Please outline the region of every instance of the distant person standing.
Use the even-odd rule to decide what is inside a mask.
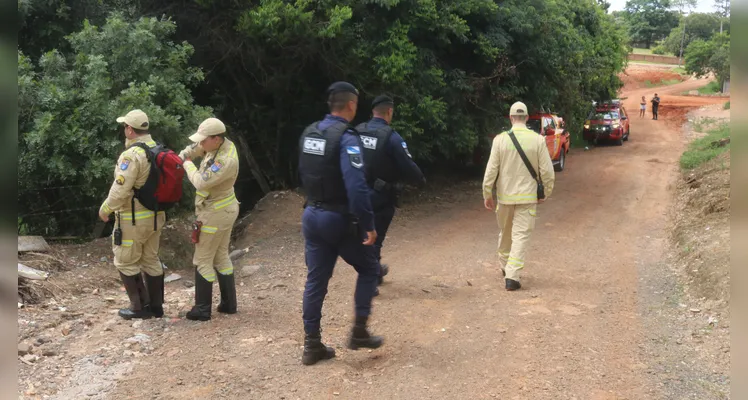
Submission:
[[[646,101],[645,96],[642,96],[640,106],[640,115],[639,113],[640,118],[644,117],[645,116],[646,108]]]
[[[660,99],[657,93],[655,93],[653,99],[651,100],[652,104],[653,121],[658,119],[658,111],[659,107]]]

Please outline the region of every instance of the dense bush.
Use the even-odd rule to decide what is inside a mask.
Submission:
[[[195,129],[201,119],[211,114],[211,108],[194,106],[190,88],[204,79],[200,69],[188,66],[187,62],[193,50],[189,44],[169,42],[176,26],[171,21],[145,17],[133,22],[124,21],[120,15],[114,15],[100,28],[86,23],[82,30],[67,37],[73,53],[66,55],[52,49],[35,62],[18,51],[19,161],[19,225],[32,232],[78,232],[95,218],[98,207],[106,196],[118,154],[124,150],[124,135],[115,118],[135,108],[143,109],[149,116],[154,138],[176,148],[186,145],[186,134]]]
[[[296,141],[304,127],[326,113],[324,90],[333,80],[349,80],[362,91],[357,122],[369,117],[371,99],[384,91],[396,98],[395,127],[403,134],[419,164],[464,163],[482,139],[508,125],[508,108],[514,101],[523,100],[533,111],[545,106],[561,113],[574,133],[585,116],[591,100],[614,96],[621,85],[618,75],[625,64],[627,50],[625,29],[596,2],[585,0],[401,0],[337,1],[325,0],[232,2],[223,0],[176,1],[158,0],[131,4],[120,0],[123,13],[98,30],[88,25],[68,41],[70,49],[47,53],[35,63],[19,54],[20,69],[22,153],[29,161],[18,181],[27,190],[56,185],[83,184],[76,204],[97,205],[107,188],[113,158],[121,148],[121,138],[112,118],[137,103],[154,117],[154,128],[168,141],[192,129],[196,116],[210,111],[193,107],[192,101],[213,109],[230,126],[244,156],[241,174],[264,184],[241,184],[257,192],[296,185]],[[19,199],[29,204],[26,213],[51,206],[61,195],[53,191],[37,198],[22,193]],[[29,42],[35,48],[50,42],[49,50],[62,45],[27,29],[18,41],[21,52]],[[129,22],[142,15],[170,16],[175,23],[150,19]],[[49,17],[57,26],[68,29],[77,15],[68,15],[63,21]],[[64,231],[76,225],[58,223],[49,228]],[[26,12],[38,19],[49,14]],[[184,44],[169,44],[170,37]],[[51,139],[50,132],[65,133]]]

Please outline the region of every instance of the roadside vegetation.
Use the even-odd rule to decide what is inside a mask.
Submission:
[[[687,149],[680,158],[680,167],[686,170],[691,170],[698,167],[711,160],[730,149],[730,128],[728,123],[724,121],[720,121],[713,127],[708,129],[705,136],[695,140],[689,144]],[[706,119],[694,124],[694,129],[699,132],[704,125],[714,125],[711,120]]]

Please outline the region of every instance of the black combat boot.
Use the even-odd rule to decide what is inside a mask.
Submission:
[[[217,277],[219,285],[221,300],[217,308],[218,312],[229,314],[235,314],[237,311],[236,288],[235,283],[235,276],[233,273],[229,275],[223,275],[218,272]]]
[[[150,302],[149,309],[155,318],[161,318],[164,314],[163,310],[164,296],[164,275],[152,276],[146,273],[144,274],[148,293],[150,298]]]
[[[186,319],[197,321],[207,321],[211,319],[212,295],[213,284],[205,279],[196,268],[195,273],[195,304],[191,310],[186,315]]]
[[[510,279],[506,279],[506,285],[505,287],[507,291],[513,291],[517,290],[521,288],[521,285],[519,281],[514,280]]]
[[[140,273],[132,276],[127,276],[119,272],[130,301],[130,307],[125,309],[119,309],[118,315],[124,319],[129,320],[134,318],[139,319],[148,319],[153,316],[146,306],[149,302],[148,293],[143,283],[142,277]]]
[[[367,329],[367,325],[368,317],[359,317],[357,316],[355,320],[355,324],[352,330],[351,336],[349,341],[348,348],[352,350],[357,350],[360,348],[368,348],[375,349],[379,347],[383,344],[383,338],[380,336],[374,336],[370,335]]]
[[[321,336],[319,332],[306,334],[305,338],[304,347],[302,358],[302,363],[305,365],[312,365],[321,360],[326,360],[335,357],[335,350],[331,347],[324,345],[321,341]]]
[[[381,285],[383,282],[383,278],[388,274],[389,270],[389,268],[387,264],[381,264],[380,269],[380,274],[378,278],[378,285]]]

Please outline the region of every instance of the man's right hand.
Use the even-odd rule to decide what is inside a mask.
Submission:
[[[376,240],[377,236],[377,235],[376,231],[368,231],[367,234],[367,239],[362,243],[365,245],[369,246],[374,244]]]
[[[493,199],[494,198],[484,199],[484,205],[486,209],[493,211],[495,208],[495,203]]]

